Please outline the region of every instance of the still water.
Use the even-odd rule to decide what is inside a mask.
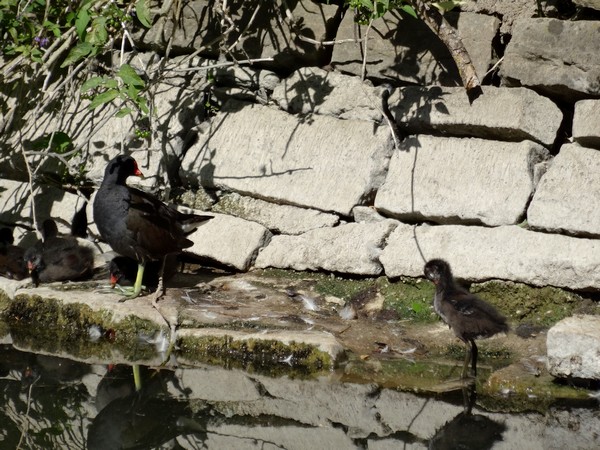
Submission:
[[[600,413],[595,399],[577,404],[550,405],[546,410],[507,414],[482,408],[473,389],[460,389],[443,395],[423,396],[377,386],[346,381],[342,370],[315,377],[287,376],[271,377],[241,370],[209,366],[172,368],[114,365],[108,361],[91,363],[17,349],[6,337],[0,348],[0,449],[262,449],[449,449],[600,449]]]

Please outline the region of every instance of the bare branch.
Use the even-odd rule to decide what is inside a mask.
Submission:
[[[456,64],[468,96],[471,102],[482,93],[480,80],[477,75],[471,59],[460,37],[455,29],[449,24],[438,10],[432,5],[422,0],[411,0],[412,4],[416,11],[422,19],[435,34],[439,37],[449,50]]]

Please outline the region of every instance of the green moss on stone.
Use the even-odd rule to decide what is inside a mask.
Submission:
[[[0,290],[0,315],[3,314],[6,309],[8,309],[12,301],[8,295],[2,290]]]
[[[584,298],[574,293],[554,287],[537,288],[522,284],[510,282],[493,281],[480,284],[474,284],[470,290],[497,307],[502,313],[506,315],[510,322],[527,322],[548,327],[578,311],[586,302]]]
[[[277,340],[265,340],[259,339],[236,340],[228,336],[204,336],[200,337],[185,337],[179,340],[179,346],[182,354],[191,359],[210,364],[239,368],[253,372],[264,373],[270,375],[300,375],[304,376],[333,368],[333,363],[330,355],[309,344],[294,342],[287,344]]]
[[[140,342],[139,337],[140,332],[153,337],[161,329],[157,324],[131,315],[119,322],[114,322],[112,312],[105,310],[95,311],[86,304],[78,303],[64,303],[52,298],[45,298],[35,295],[19,294],[1,314],[8,324],[14,341],[23,347],[55,353],[66,352],[78,357],[107,357],[116,349],[132,360],[144,360],[155,356],[155,349],[146,343]],[[89,337],[89,331],[91,326],[97,326],[102,330],[113,330],[115,341],[104,339],[92,342]]]
[[[214,200],[210,194],[204,190],[199,188],[195,191],[191,190],[187,190],[182,192],[175,195],[173,200],[178,204],[186,206],[190,208],[206,211],[210,210],[213,204],[214,204]]]

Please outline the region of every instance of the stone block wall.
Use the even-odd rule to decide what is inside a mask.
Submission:
[[[61,122],[49,111],[40,124],[3,134],[0,158],[2,225],[18,225],[25,239],[33,226],[26,170],[19,153],[23,142],[60,129],[74,136],[87,184],[98,186],[107,160],[121,152],[132,153],[147,176],[140,186],[168,199],[181,190],[188,191],[183,204],[212,211],[219,217],[193,234],[193,252],[240,270],[264,267],[327,271],[352,275],[420,276],[425,259],[445,257],[462,279],[476,281],[499,279],[580,290],[600,291],[600,170],[600,129],[598,125],[600,54],[591,45],[600,27],[600,21],[534,17],[541,14],[560,16],[561,11],[528,9],[524,1],[494,7],[495,2],[468,2],[446,18],[460,33],[484,84],[483,94],[470,105],[449,52],[422,23],[393,13],[375,21],[368,37],[365,82],[361,81],[364,51],[353,37],[365,38],[366,27],[355,27],[350,10],[342,16],[339,6],[303,0],[290,9],[277,1],[259,22],[253,22],[241,40],[230,42],[238,59],[263,59],[263,63],[224,66],[218,58],[219,46],[209,45],[218,32],[207,1],[187,1],[178,29],[169,12],[154,6],[154,26],[135,35],[141,54],[129,54],[129,61],[140,73],[157,67],[174,28],[172,47],[180,55],[169,60],[166,74],[152,88],[154,111],[148,140],[135,137],[133,121],[114,118],[112,105],[90,113],[85,98],[64,98]],[[83,200],[83,194],[70,192],[64,199],[34,196],[38,223],[50,215],[68,220]],[[383,93],[391,89],[388,105],[403,136],[397,148],[382,112]],[[38,159],[31,161],[40,175],[57,170],[51,159]],[[231,15],[247,21],[248,1]],[[18,108],[10,94],[3,91],[2,104]],[[332,49],[314,42],[338,39]],[[97,239],[90,210],[90,239]],[[36,177],[35,189],[46,189]],[[23,122],[34,113],[25,109]],[[210,99],[217,111],[206,107]]]

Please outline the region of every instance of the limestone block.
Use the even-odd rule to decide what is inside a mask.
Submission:
[[[461,11],[485,14],[502,18],[500,29],[500,33],[504,35],[511,34],[513,24],[516,19],[530,17],[537,17],[542,9],[544,16],[548,16],[549,12],[550,2],[539,3],[528,0],[510,0],[506,1],[490,0],[466,0],[460,4]]]
[[[379,255],[388,235],[396,226],[398,222],[391,220],[387,220],[377,223],[351,223],[331,228],[323,228],[312,230],[298,236],[290,236],[284,235],[274,236],[269,244],[259,253],[255,263],[256,268],[265,268],[269,267],[286,268],[297,270],[324,270],[333,272],[348,273],[364,275],[379,275],[382,271],[382,267],[379,261]]]
[[[371,85],[361,81],[359,77],[346,75],[336,71],[326,71],[322,69],[313,67],[309,67],[300,69],[284,80],[275,88],[272,98],[282,109],[294,114],[304,114],[315,113],[347,119],[368,120],[377,122],[382,121],[380,88],[375,88]]]
[[[598,120],[600,116],[600,100],[581,100],[576,103],[574,113],[572,135],[574,140],[578,143],[583,146],[594,148],[600,148],[600,124]]]
[[[600,0],[573,0],[573,3],[577,5],[582,7],[595,9],[600,11]]]
[[[426,85],[458,86],[462,84],[455,64],[447,48],[423,21],[405,15],[401,17],[398,13],[389,13],[379,19],[375,20],[369,33],[366,70],[369,78]],[[483,76],[490,66],[492,55],[492,42],[499,27],[499,20],[495,17],[470,13],[459,14],[450,12],[445,15],[450,24],[457,29],[479,75]],[[363,54],[359,43],[348,42],[335,45],[332,57],[332,64],[337,70],[354,75],[362,75]],[[340,40],[355,39],[357,35],[352,14],[345,14],[335,39]],[[365,27],[360,26],[358,38],[364,38]]]
[[[516,224],[523,218],[527,204],[534,189],[533,178],[533,166],[548,157],[548,152],[541,146],[529,141],[517,143],[472,139],[444,138],[421,135],[406,139],[401,145],[403,151],[395,152],[391,160],[386,181],[376,195],[375,206],[379,211],[397,218],[409,220],[426,220],[441,223],[482,223],[488,225]]]
[[[565,231],[574,234],[579,234],[598,237],[600,233],[600,151],[583,147],[576,144],[567,144],[562,147],[549,169],[541,179],[527,213],[528,224],[532,227],[557,232]]]
[[[23,228],[34,227],[33,218],[34,209],[38,226],[41,227],[42,222],[49,218],[55,219],[61,233],[69,233],[73,217],[86,203],[85,197],[76,195],[50,185],[35,185],[33,193],[33,198],[30,194],[28,183],[8,180],[0,180],[0,211],[2,211],[1,220],[3,226],[11,226],[18,225],[22,226],[14,230],[15,244],[22,244],[21,239],[26,233]],[[32,244],[36,239],[35,235],[30,235],[24,244]],[[32,210],[32,197],[36,202]]]
[[[270,201],[334,212],[348,216],[354,206],[366,202],[383,182],[388,162],[393,150],[389,129],[365,121],[340,120],[324,116],[315,116],[306,120],[268,107],[233,101],[229,101],[211,123],[209,129],[200,134],[198,141],[187,152],[181,165],[180,174],[184,183],[233,191],[261,198]]]
[[[296,207],[288,205],[280,205],[233,193],[227,193],[219,198],[218,203],[212,207],[212,211],[236,216],[251,221],[257,222],[275,233],[295,235],[303,233],[314,228],[331,227],[337,225],[339,219],[337,215],[325,213],[317,210]]]
[[[600,24],[594,21],[566,21],[554,19],[536,18],[516,20],[514,24],[512,38],[506,49],[500,71],[504,85],[512,86],[525,86],[569,102],[585,96],[600,96],[600,83],[598,83],[598,74],[600,70],[600,54],[591,43],[596,41]]]
[[[134,35],[141,48],[156,50],[163,54],[172,37],[172,51],[180,54],[193,52],[202,48],[202,56],[219,57],[221,47],[228,48],[233,56],[238,60],[262,58],[273,58],[273,61],[266,62],[270,67],[285,70],[303,65],[311,65],[318,66],[323,64],[323,50],[316,45],[299,39],[298,34],[314,40],[322,39],[325,35],[327,22],[335,15],[338,8],[334,5],[320,4],[305,0],[292,3],[287,3],[280,0],[266,5],[257,1],[231,2],[227,4],[227,16],[232,22],[224,21],[224,16],[216,11],[213,2],[206,0],[197,0],[184,3],[181,8],[181,16],[175,19],[176,7],[167,9],[163,6],[172,4],[159,1],[149,2],[155,19],[151,29],[141,29]]]
[[[233,66],[231,67],[224,67],[215,69],[215,81],[219,86],[240,87],[256,90],[261,88],[269,91],[273,91],[277,87],[281,80],[277,74],[271,71],[256,69],[252,67],[242,66]]]
[[[199,228],[187,237],[195,244],[185,250],[200,256],[207,257],[238,270],[247,270],[254,259],[259,248],[267,244],[271,236],[270,232],[260,224],[231,216],[216,214],[214,218],[202,224]],[[207,214],[201,211],[192,211],[198,214]]]
[[[585,315],[578,315],[561,320],[547,332],[547,363],[549,372],[555,377],[570,377],[600,380],[600,317]]]
[[[483,86],[483,94],[470,105],[464,87],[444,87],[434,86],[426,87],[411,86],[400,88],[389,98],[390,109],[395,116],[399,126],[406,128],[410,134],[415,134],[434,131],[449,135],[513,141],[531,140],[549,147],[554,143],[563,117],[562,113],[555,103],[529,89],[523,88],[499,88],[488,86]]]
[[[452,225],[438,226],[413,226],[401,224],[390,235],[380,258],[388,277],[411,276],[418,277],[423,275],[424,259],[441,258],[448,260],[456,277],[471,281],[482,281],[492,279],[499,279],[525,283],[536,286],[549,286],[564,287],[576,290],[600,289],[600,273],[597,269],[600,265],[600,240],[578,238],[534,232],[515,226],[503,226],[494,228]]]

